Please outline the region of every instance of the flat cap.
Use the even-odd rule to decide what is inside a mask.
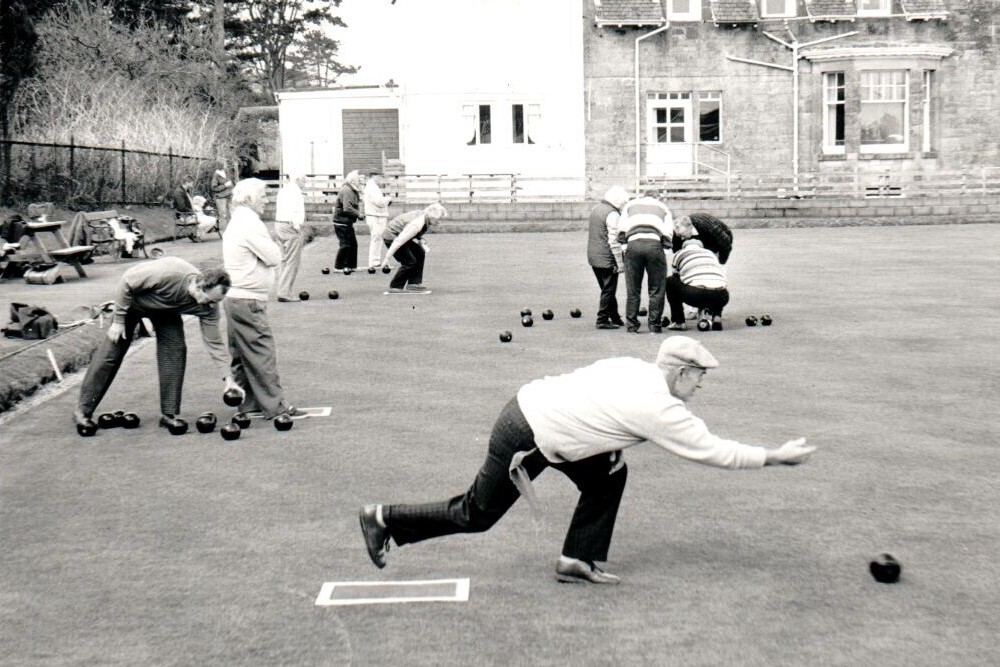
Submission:
[[[719,365],[717,359],[700,343],[694,339],[686,336],[676,335],[665,338],[660,347],[656,359],[656,363],[658,367],[675,366],[691,366],[706,369],[715,368]]]

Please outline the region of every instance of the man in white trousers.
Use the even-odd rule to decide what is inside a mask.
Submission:
[[[294,302],[299,300],[292,290],[301,262],[301,254],[304,244],[303,226],[305,219],[305,202],[303,190],[306,178],[302,175],[290,175],[288,181],[279,191],[277,196],[274,232],[281,249],[281,258],[277,279],[277,301],[282,302]]]
[[[388,218],[388,210],[391,199],[382,192],[382,172],[373,171],[367,181],[362,194],[363,208],[370,235],[368,265],[369,270],[379,268],[385,255],[386,247],[382,238]]]

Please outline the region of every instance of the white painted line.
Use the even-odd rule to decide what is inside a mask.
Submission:
[[[332,413],[332,407],[314,407],[312,408],[300,408],[298,409],[304,413],[291,418],[294,420],[297,420],[312,417],[329,417]],[[248,418],[255,419],[264,419],[264,413],[260,411],[254,411],[245,413]]]
[[[324,582],[315,602],[315,606],[348,606],[370,604],[387,604],[421,602],[468,602],[470,583],[470,578],[453,579],[379,582],[366,581],[360,582]],[[439,589],[453,587],[453,593],[441,594]]]

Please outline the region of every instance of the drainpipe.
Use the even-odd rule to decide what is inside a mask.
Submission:
[[[634,54],[634,75],[635,97],[635,191],[638,195],[641,180],[641,108],[640,91],[639,68],[639,45],[641,41],[656,35],[670,28],[669,20],[664,26],[640,36],[635,39]]]

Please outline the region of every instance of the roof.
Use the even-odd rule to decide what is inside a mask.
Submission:
[[[901,4],[904,13],[908,20],[946,19],[949,15],[944,0],[902,0]]]
[[[731,24],[740,23],[757,23],[760,19],[756,0],[710,0],[713,21],[717,24],[727,23]]]
[[[662,26],[666,24],[665,18],[660,0],[594,0],[595,12],[595,24],[601,27],[615,27]]]
[[[819,20],[848,20],[853,21],[857,15],[857,10],[854,0],[804,0],[809,17],[814,21]]]

